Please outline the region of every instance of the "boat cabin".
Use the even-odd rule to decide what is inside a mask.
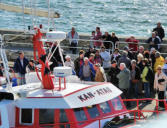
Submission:
[[[110,120],[115,117],[125,113],[126,115],[127,110],[120,96],[121,92],[120,90],[110,83],[88,82],[83,82],[79,80],[76,76],[66,77],[66,89],[62,88],[59,90],[60,81],[53,83],[57,85],[54,90],[41,89],[41,83],[30,83],[25,85],[13,87],[13,91],[18,95],[17,100],[8,102],[4,100],[1,101],[1,106],[0,110],[1,122],[1,126],[5,125],[3,120],[7,120],[13,122],[8,124],[18,128],[37,128],[41,127],[54,128],[93,128],[95,127],[100,128],[104,126],[105,122]],[[61,87],[64,87],[64,83],[62,80]],[[4,113],[4,107],[8,116]],[[9,110],[12,110],[11,114]]]

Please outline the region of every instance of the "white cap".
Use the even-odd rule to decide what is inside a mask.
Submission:
[[[65,59],[70,58],[72,58],[68,55],[66,55]]]

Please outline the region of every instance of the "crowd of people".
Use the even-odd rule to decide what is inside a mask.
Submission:
[[[79,53],[79,57],[74,61],[74,70],[76,71],[76,75],[81,79],[87,81],[95,81],[102,82],[106,81],[110,82],[116,86],[123,91],[122,97],[127,98],[142,98],[140,97],[150,98],[153,93],[158,91],[158,99],[164,99],[166,89],[167,77],[166,78],[167,72],[167,58],[162,57],[160,51],[160,45],[163,41],[165,35],[164,30],[159,21],[157,27],[153,29],[151,37],[145,42],[149,44],[149,49],[145,49],[141,44],[139,47],[139,40],[132,36],[124,41],[127,42],[127,46],[124,47],[123,50],[118,49],[116,44],[120,41],[114,32],[111,35],[106,31],[103,36],[100,27],[96,27],[96,31],[92,31],[90,46],[89,50],[85,52],[81,50]],[[97,64],[101,69],[101,76],[97,71]],[[114,51],[112,54],[109,50],[114,47]],[[164,107],[163,103],[158,104],[162,107]],[[151,101],[147,100],[148,104]]]
[[[132,36],[125,41],[127,42],[131,42],[135,44],[129,44],[122,49],[123,50],[118,49],[116,45],[119,40],[114,31],[111,36],[107,31],[103,36],[101,30],[100,32],[100,27],[96,27],[96,31],[92,31],[92,34],[90,44],[88,51],[80,50],[77,58],[73,61],[69,55],[63,56],[65,61],[65,65],[73,68],[73,74],[76,74],[81,80],[85,81],[106,82],[110,82],[114,85],[118,87],[123,92],[122,95],[123,98],[142,98],[140,97],[150,98],[154,91],[159,91],[158,96],[159,99],[164,99],[164,92],[166,91],[167,75],[167,58],[162,57],[160,52],[158,50],[160,49],[160,45],[163,41],[164,35],[164,30],[159,22],[157,26],[154,30],[153,28],[152,36],[146,42],[150,44],[150,48],[146,49],[142,46],[138,46],[139,41]],[[28,61],[24,55],[24,52],[20,52],[19,55],[14,64],[14,71],[18,74],[21,79],[19,85],[25,84],[25,74],[28,72],[35,71],[34,62],[33,60]],[[70,31],[67,36],[70,41],[71,50],[74,55],[77,52],[75,47],[77,47],[78,43],[79,36],[74,27]],[[62,60],[59,54],[59,50],[57,49],[53,56],[51,60],[53,62],[50,66],[51,72],[55,66],[62,66]],[[159,107],[164,107],[163,101],[159,103]],[[114,47],[113,53],[108,49],[112,49],[110,48]],[[55,45],[51,52],[53,52],[56,47],[56,43]],[[0,75],[2,74],[0,71]]]

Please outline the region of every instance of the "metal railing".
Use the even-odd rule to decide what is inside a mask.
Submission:
[[[114,114],[106,117],[100,118],[92,119],[88,121],[82,121],[74,122],[60,123],[50,124],[40,125],[40,128],[44,127],[45,126],[50,126],[55,127],[64,126],[64,128],[70,128],[67,126],[72,126],[76,124],[83,123],[90,123],[96,121],[98,122],[98,127],[96,128],[102,128],[101,123],[102,120],[109,119],[114,117],[128,114],[133,113],[133,116],[134,124],[130,124],[133,125],[135,125],[136,124],[138,120],[144,120],[142,119],[146,120],[148,118],[143,114],[144,112],[151,113],[155,113],[157,117],[158,117],[160,113],[163,113],[159,111],[158,106],[158,102],[162,101],[163,102],[164,102],[165,107],[164,112],[166,112],[167,110],[167,106],[166,99],[161,100],[149,98],[144,98],[142,99],[123,99],[124,102],[131,102],[135,101],[137,105],[136,108],[137,109],[129,110],[125,111],[121,113],[119,113],[115,115]],[[139,102],[148,100],[157,102],[156,103],[155,108],[155,110],[141,110],[139,106]]]

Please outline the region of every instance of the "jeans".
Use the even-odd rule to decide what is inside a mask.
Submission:
[[[72,54],[76,54],[77,49],[74,47],[77,47],[77,43],[75,43],[71,42],[71,46],[70,50],[72,51]]]
[[[128,92],[128,97],[130,98],[134,98],[132,96],[134,95],[135,98],[138,98],[138,89],[139,91],[138,86],[138,82],[136,83],[132,83],[131,79],[130,82],[130,86]]]
[[[144,82],[143,85],[144,85],[145,97],[146,98],[150,98],[150,84],[148,82]]]
[[[18,73],[19,80],[18,84],[19,82],[19,85],[23,85],[26,84],[25,75],[26,74],[22,74]]]

